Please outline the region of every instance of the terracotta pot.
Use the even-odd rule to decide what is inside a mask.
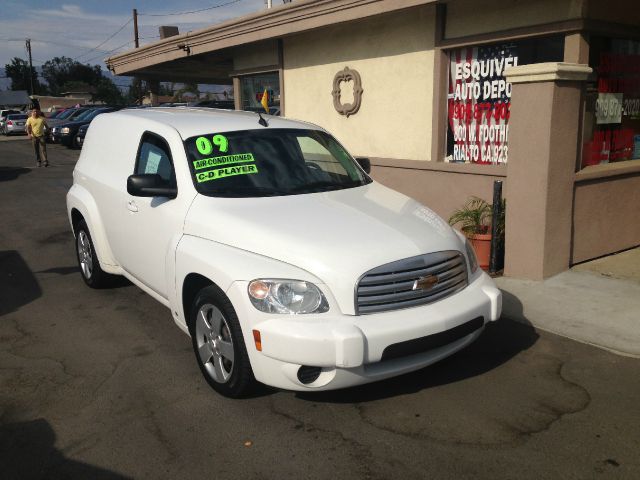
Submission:
[[[489,232],[489,234],[475,234],[469,237],[469,240],[475,251],[479,266],[484,270],[487,271],[489,270],[491,242],[492,236]]]

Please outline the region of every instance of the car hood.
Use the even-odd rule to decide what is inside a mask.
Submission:
[[[79,127],[86,124],[90,123],[90,121],[88,120],[83,120],[79,121],[67,122],[56,124],[55,123],[55,127],[62,128],[72,128]]]
[[[46,120],[49,127],[58,126],[59,126],[65,123],[70,123],[65,119],[61,120],[57,119],[49,119],[51,120]]]
[[[405,195],[373,182],[365,186],[335,191],[291,196],[252,198],[217,198],[197,195],[189,211],[185,224],[185,234],[204,238],[288,263],[307,271],[329,286],[344,313],[354,314],[354,288],[359,278],[368,270],[393,261],[430,252],[453,249],[463,251],[464,246],[451,227],[431,210]]]

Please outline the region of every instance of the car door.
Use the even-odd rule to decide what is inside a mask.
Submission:
[[[175,248],[182,234],[185,214],[192,199],[178,188],[178,196],[173,199],[162,197],[139,197],[133,196],[124,191],[125,205],[120,205],[124,230],[128,233],[126,237],[118,239],[117,255],[122,268],[142,283],[164,298],[168,298],[167,261],[172,265]],[[177,185],[172,153],[168,143],[161,135],[147,131],[141,137],[134,169],[130,174],[159,174],[169,187]]]

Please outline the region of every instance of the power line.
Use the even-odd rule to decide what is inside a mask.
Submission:
[[[108,55],[134,42],[132,41],[134,40],[130,40],[119,46],[109,51],[105,52],[86,60],[83,62],[88,63],[99,58],[103,57],[104,55]]]
[[[107,51],[101,54],[84,61],[86,63],[93,61],[104,56],[104,55],[108,55],[119,50],[128,45],[134,42],[134,40],[131,40],[109,51]],[[140,37],[140,39],[156,39],[161,37],[157,34],[156,36]]]
[[[77,59],[86,55],[96,50],[105,44],[123,30],[127,25],[133,21],[133,19],[130,19],[104,41],[95,47],[80,55],[74,58],[73,60],[77,60]]]
[[[54,41],[32,38],[31,37],[31,41],[33,42],[49,44],[71,48],[77,49],[81,49],[85,47],[83,47],[76,45],[68,44]],[[15,42],[24,42],[25,40],[24,38],[20,39],[8,38],[0,38],[0,41]],[[105,50],[100,50],[96,49],[97,51],[106,52]]]
[[[221,4],[201,9],[192,11],[181,12],[162,14],[157,14],[137,13],[141,16],[158,17],[173,16],[182,15],[186,15],[210,10],[219,8],[237,3],[244,0],[233,0],[226,3]]]

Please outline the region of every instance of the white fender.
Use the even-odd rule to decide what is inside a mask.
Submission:
[[[259,278],[283,278],[309,281],[319,285],[322,281],[308,272],[298,267],[270,258],[194,236],[185,235],[179,242],[175,257],[176,275],[175,299],[171,301],[176,322],[183,330],[187,332],[186,319],[188,312],[184,311],[182,300],[182,291],[186,277],[192,273],[197,273],[209,279],[219,287],[223,292],[227,292],[233,283],[237,281],[249,281]],[[239,306],[234,305],[237,311]]]
[[[82,215],[89,229],[98,259],[103,270],[108,273],[117,274],[122,274],[121,269],[115,260],[107,239],[100,214],[94,199],[86,189],[77,183],[74,183],[68,193],[66,198],[69,221],[73,230],[72,215],[72,209],[78,210]]]

